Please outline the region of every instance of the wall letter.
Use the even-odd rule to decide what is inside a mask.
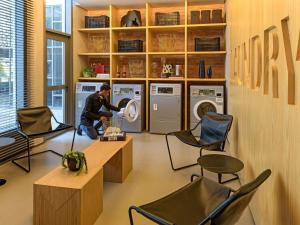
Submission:
[[[297,56],[296,60],[299,61],[300,61],[300,31],[299,33],[298,45],[297,50]]]
[[[278,82],[278,70],[276,65],[274,63],[272,66],[272,84],[273,96],[274,98],[278,98],[279,97]],[[273,36],[273,52],[271,58],[274,61],[276,61],[278,57],[279,53],[279,41],[277,33],[273,33],[272,38]]]
[[[288,104],[295,104],[295,73],[294,64],[293,60],[291,43],[289,33],[288,23],[289,17],[287,17],[281,21],[282,30],[283,34],[284,45],[285,51],[286,60],[288,71]]]
[[[251,43],[251,74],[251,88],[253,89],[256,87],[260,87],[261,83],[262,71],[262,51],[261,42],[259,37],[258,35],[253,37],[252,36]],[[257,68],[256,74],[255,72],[255,61],[257,62],[256,68]],[[255,73],[256,75],[257,73],[256,80],[256,85],[255,82]],[[255,57],[256,53],[257,55],[257,60],[255,60]],[[256,52],[255,50],[256,48]]]

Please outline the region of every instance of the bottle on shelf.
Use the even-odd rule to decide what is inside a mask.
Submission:
[[[212,78],[212,68],[213,67],[209,66],[207,72],[207,76],[208,78]]]

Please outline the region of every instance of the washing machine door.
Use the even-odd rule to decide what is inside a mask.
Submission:
[[[137,101],[134,99],[124,98],[119,102],[118,107],[122,109],[123,110],[119,112],[118,115],[124,118],[129,122],[131,123],[136,121],[138,119],[139,113],[139,109]]]
[[[208,100],[202,100],[204,101],[200,101],[195,104],[193,111],[194,112],[194,116],[199,120],[208,112],[217,112],[217,106],[215,102]]]

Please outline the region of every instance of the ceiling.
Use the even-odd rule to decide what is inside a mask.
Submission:
[[[133,5],[141,5],[147,3],[145,2],[152,3],[173,3],[184,2],[184,0],[74,0],[75,4],[79,4],[81,7],[86,8],[100,7],[107,6],[111,4],[120,6]],[[197,0],[197,2],[202,2],[204,3],[215,2],[213,3],[220,2],[218,3],[223,2],[224,4],[224,0]],[[190,1],[192,2],[194,0]]]

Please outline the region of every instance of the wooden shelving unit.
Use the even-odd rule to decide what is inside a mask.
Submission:
[[[183,120],[184,128],[188,128],[187,118],[188,110],[189,86],[194,83],[201,84],[225,84],[225,62],[226,54],[225,37],[226,23],[191,24],[191,11],[195,10],[210,9],[222,9],[225,15],[224,0],[213,0],[206,4],[196,0],[185,0],[184,2],[171,4],[147,4],[131,7],[110,5],[104,8],[96,9],[84,9],[78,6],[73,6],[73,57],[74,65],[73,72],[75,77],[74,81],[105,81],[111,84],[119,82],[137,83],[145,83],[146,97],[146,121],[149,121],[149,87],[151,82],[179,82],[183,84],[184,95],[183,98],[184,116]],[[202,36],[208,37],[221,36],[221,51],[194,52],[194,38]],[[139,77],[117,77],[118,68],[123,64],[136,59],[144,60],[144,74]],[[157,76],[157,69],[153,65],[160,65],[162,58],[169,63],[179,64],[183,65],[183,71],[180,78],[161,78]],[[94,61],[104,62],[106,72],[111,74],[110,79],[92,78],[86,78],[80,77],[82,69],[90,65]],[[176,11],[180,12],[180,24],[169,26],[155,26],[155,12],[174,12]],[[128,40],[140,39],[144,41],[144,52],[117,52],[117,42],[119,39]],[[120,27],[120,19],[130,10],[140,10],[142,19],[142,26],[138,27]],[[84,16],[98,16],[100,15],[106,15],[110,17],[110,27],[106,28],[85,28]],[[213,77],[210,79],[200,79],[198,75],[198,68],[199,60],[205,60],[213,69]],[[171,34],[173,39],[172,41],[173,47],[164,46],[164,49],[161,49],[162,38]],[[98,38],[103,39],[102,49],[97,46],[92,41]],[[146,128],[148,131],[148,122],[146,122]]]

